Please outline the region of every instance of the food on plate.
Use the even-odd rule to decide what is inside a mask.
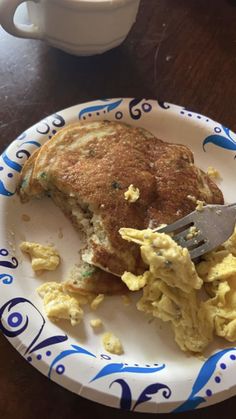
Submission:
[[[217,180],[221,179],[221,178],[220,174],[218,170],[211,166],[209,166],[207,170],[207,172],[208,176],[215,180]]]
[[[128,228],[122,228],[119,234],[126,240],[132,241],[140,245],[141,255],[148,269],[143,274],[143,283],[140,276],[136,277],[133,273],[125,272],[122,278],[130,290],[138,283],[143,291],[143,295],[136,305],[139,310],[171,323],[176,342],[183,351],[202,352],[213,339],[214,333],[230,341],[236,341],[236,230],[231,238],[216,250],[203,256],[204,260],[195,267],[190,258],[188,250],[177,245],[172,238],[162,233],[154,232],[150,229],[141,231]],[[204,286],[211,298],[202,298],[201,290]]]
[[[68,126],[61,130],[50,140],[45,143],[36,154],[34,153],[23,168],[19,188],[20,197],[23,202],[35,197],[39,198],[44,195],[49,195],[52,199],[70,219],[74,226],[85,233],[87,244],[82,251],[82,260],[120,277],[125,270],[137,274],[142,274],[144,266],[139,254],[138,246],[134,243],[123,240],[119,234],[120,227],[129,227],[137,229],[154,228],[163,223],[168,224],[180,218],[195,209],[195,203],[186,198],[191,194],[198,200],[208,203],[223,204],[223,197],[221,191],[205,173],[195,166],[192,152],[186,146],[164,142],[142,128],[136,128],[116,122],[98,121],[86,123],[81,122]],[[140,198],[131,204],[123,196],[131,184],[140,191]]]
[[[203,282],[198,275],[187,248],[183,248],[176,243],[170,236],[164,233],[153,232],[151,229],[143,230],[142,231],[128,228],[121,228],[120,231],[121,237],[126,240],[134,242],[141,246],[141,254],[144,264],[150,268],[144,274],[137,277],[133,276],[131,278],[136,284],[136,279],[143,285],[139,288],[143,288],[149,280],[151,275],[161,277],[166,284],[172,287],[176,287],[186,292],[189,292],[193,289],[200,289]],[[125,277],[128,277],[129,273],[124,273]],[[126,285],[128,286],[129,282],[126,278]],[[143,282],[141,278],[143,275]]]
[[[73,296],[64,291],[63,284],[55,282],[48,282],[41,285],[37,290],[38,293],[43,300],[45,313],[51,320],[56,321],[61,319],[70,320],[72,326],[75,326],[80,323],[80,322],[83,317],[83,311],[81,305],[89,303],[87,298],[76,295]]]
[[[104,334],[102,340],[104,348],[107,352],[118,355],[120,355],[124,353],[124,350],[121,342],[118,337],[117,337],[112,333],[108,332]]]
[[[217,280],[228,280],[236,271],[236,257],[229,253],[225,250],[220,250],[220,251],[210,253],[210,254],[206,255],[205,260],[200,263],[197,267],[198,272],[204,280],[204,282],[211,282]]]
[[[195,210],[199,211],[203,211],[204,205],[206,205],[206,202],[198,199],[197,200],[196,196],[190,195],[188,195],[187,198],[192,201],[196,205]]]
[[[212,340],[215,334],[231,342],[236,341],[236,231],[224,244],[214,251],[203,256],[203,260],[195,266],[191,260],[188,250],[181,247],[168,235],[149,229],[143,231],[127,228],[123,228],[119,231],[123,239],[136,242],[141,248],[141,255],[148,269],[141,275],[126,272],[122,275],[122,279],[130,291],[142,290],[143,294],[137,304],[139,310],[165,321],[170,322],[175,335],[176,342],[183,351],[202,352]],[[104,294],[95,295],[87,289],[86,292],[77,293],[69,292],[67,282],[62,283],[50,282],[38,287],[38,292],[44,301],[44,308],[47,316],[53,320],[66,319],[70,321],[73,326],[77,325],[83,317],[83,311],[80,305],[89,304],[93,311],[104,301]],[[119,354],[123,353],[118,339],[108,332],[103,339],[105,349],[109,352]],[[100,318],[90,320],[91,327],[98,330],[103,325]],[[123,295],[124,305],[131,302],[128,295]],[[207,290],[208,298],[202,295],[202,288]]]
[[[23,168],[18,190],[22,203],[34,198],[49,196],[71,221],[74,227],[84,233],[86,243],[81,252],[81,260],[73,267],[64,284],[47,283],[38,289],[43,298],[46,314],[53,319],[63,318],[70,320],[72,325],[78,324],[83,316],[82,304],[90,304],[91,310],[96,310],[106,295],[121,294],[125,304],[130,301],[126,290],[134,292],[142,290],[143,295],[136,305],[138,309],[171,323],[177,344],[183,351],[202,352],[213,338],[214,333],[231,340],[235,336],[232,309],[234,303],[233,278],[236,274],[236,238],[232,237],[219,251],[206,256],[205,260],[196,268],[190,257],[188,250],[177,245],[170,236],[156,231],[159,226],[172,223],[196,209],[201,211],[205,204],[224,204],[222,192],[208,175],[194,165],[193,153],[186,146],[164,142],[145,130],[116,122],[100,121],[69,125],[61,130],[30,157]],[[109,352],[119,354],[124,353],[120,340],[110,333],[103,336],[104,347]],[[205,284],[210,297],[202,301],[201,292]],[[90,323],[91,327],[100,327],[100,319],[93,319]],[[193,227],[189,233],[191,238],[199,233]]]
[[[198,200],[196,202],[197,205],[196,208],[197,211],[203,211],[204,206],[206,203],[204,201]]]
[[[48,245],[46,246],[38,243],[25,241],[20,244],[21,251],[30,255],[32,268],[35,271],[49,270],[50,271],[55,270],[58,266],[60,262],[60,257],[57,251],[53,246]]]
[[[236,342],[236,269],[234,275],[230,276],[226,281],[215,280],[210,283],[207,283],[206,288],[209,294],[212,298],[207,301],[206,305],[214,320],[215,334],[222,337],[231,342]]]
[[[127,293],[128,289],[121,280],[120,282],[117,277],[109,273],[110,272],[103,271],[96,267],[83,262],[79,266],[75,265],[72,268],[68,276],[64,286],[69,292],[75,292],[86,295],[90,293],[111,295]]]
[[[137,305],[138,309],[166,321],[171,321],[176,341],[183,350],[190,350],[196,352],[201,352],[210,341],[212,337],[212,326],[206,322],[205,313],[200,310],[200,302],[198,302],[196,291],[201,288],[203,282],[197,273],[194,265],[190,257],[188,250],[179,246],[171,237],[163,233],[154,232],[150,229],[141,231],[127,228],[121,228],[120,233],[124,239],[140,244],[141,255],[145,263],[149,268],[143,275],[144,280],[141,288],[143,288],[143,296]],[[132,279],[136,286],[135,275],[126,272],[123,276],[126,280],[125,283],[132,290]],[[138,281],[141,281],[140,275]]]
[[[72,326],[78,325],[83,317],[83,311],[80,305],[85,305],[90,304],[90,307],[94,312],[104,300],[104,294],[99,294],[97,295],[93,293],[73,293],[69,292],[64,282],[61,283],[53,281],[55,282],[47,282],[38,287],[37,291],[41,298],[43,299],[44,309],[47,316],[54,321],[58,321],[60,319],[70,320]]]
[[[131,184],[128,189],[124,194],[125,199],[129,202],[132,203],[136,202],[139,198],[140,196],[140,192],[138,188],[136,188]]]
[[[122,280],[127,286],[130,291],[138,291],[144,287],[147,283],[148,281],[149,273],[148,271],[143,274],[139,275],[132,274],[131,272],[124,272],[124,273],[121,278]]]
[[[206,301],[206,305],[214,319],[215,334],[222,337],[231,342],[236,341],[236,228],[234,234],[221,246],[216,250],[204,256],[204,260],[197,265],[198,274],[203,278],[205,285],[205,289],[211,298]]]
[[[105,296],[103,295],[105,294],[98,294],[93,300],[90,305],[90,307],[92,310],[96,310],[103,301]]]
[[[103,325],[102,320],[98,318],[94,319],[92,319],[90,320],[90,324],[93,329],[100,329]]]
[[[24,191],[31,190],[31,194],[39,196],[41,192],[43,195],[43,191],[41,185],[37,182],[33,180],[33,174],[34,162],[35,164],[37,158],[40,151],[40,149],[37,149],[24,164],[21,174],[21,195],[22,203],[23,201],[28,199],[27,193],[27,191],[25,197],[24,195]]]
[[[192,239],[195,237],[197,237],[199,233],[199,230],[194,226],[192,226],[189,228],[189,232],[186,234],[186,238],[187,240]]]

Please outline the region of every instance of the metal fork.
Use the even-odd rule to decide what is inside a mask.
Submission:
[[[236,221],[236,203],[232,204],[226,205],[205,205],[201,211],[196,210],[179,220],[165,227],[154,230],[163,233],[171,234],[173,239],[181,246],[188,249],[191,257],[193,260],[198,258],[225,242],[233,233]],[[191,227],[196,227],[195,233],[191,233]]]

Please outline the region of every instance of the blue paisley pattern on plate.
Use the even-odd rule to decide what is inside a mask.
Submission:
[[[64,350],[59,354],[55,357],[55,358],[51,363],[48,374],[48,377],[51,378],[51,375],[53,367],[60,361],[64,358],[68,357],[69,356],[77,354],[81,354],[86,355],[92,357],[96,357],[94,354],[89,351],[88,351],[80,346],[76,345],[71,345],[71,348],[73,349]],[[65,370],[64,364],[60,366]]]
[[[192,392],[187,400],[177,408],[174,411],[175,413],[193,409],[197,407],[202,403],[206,401],[205,397],[200,396],[196,395],[202,390],[212,377],[216,369],[216,367],[220,359],[226,354],[230,352],[236,351],[236,348],[232,347],[234,348],[229,348],[219,351],[211,356],[206,360],[201,368],[192,388]],[[212,391],[208,388],[205,393],[209,398],[212,394]],[[220,369],[225,370],[227,366],[225,363],[220,363]],[[221,379],[217,374],[214,381],[220,383]],[[231,356],[231,360],[235,360],[236,356]]]
[[[222,126],[220,127],[218,126],[213,129],[215,133],[207,137],[203,142],[203,148],[205,152],[206,150],[206,145],[209,144],[213,144],[219,147],[229,150],[236,150],[236,136],[226,127]],[[233,137],[234,135],[235,139]]]
[[[16,269],[18,266],[18,260],[14,257],[11,258],[11,260],[6,260],[5,261],[5,257],[9,257],[9,251],[6,249],[0,249],[0,256],[4,258],[3,260],[0,260],[0,266],[2,266],[11,269]]]
[[[115,120],[121,120],[125,114],[121,111],[117,110],[123,102],[123,99],[119,99],[117,100],[104,100],[97,104],[91,106],[87,106],[80,111],[78,117],[81,121],[81,119],[85,120],[94,116],[99,116],[102,114],[105,118],[105,114],[109,113],[116,109],[115,115]],[[151,102],[154,101],[149,101],[145,99],[135,99],[130,100],[128,105],[129,115],[133,120],[138,120],[142,117],[143,113],[147,113],[152,110],[152,106]],[[169,108],[168,104],[165,110]],[[164,108],[164,104],[162,107]]]
[[[165,370],[171,371],[168,364],[139,365],[121,362],[117,362],[117,357],[113,358],[107,354],[95,354],[85,347],[73,343],[66,334],[48,334],[47,321],[36,306],[28,299],[16,292],[18,264],[18,260],[2,243],[0,251],[0,330],[13,344],[29,363],[43,371],[48,377],[57,381],[67,374],[71,359],[79,377],[81,363],[86,361],[89,373],[84,382],[88,388],[103,385],[107,393],[115,391],[115,401],[111,402],[117,407],[131,411],[137,411],[139,407],[149,403],[166,403],[171,400],[171,409],[175,406],[174,413],[193,409],[210,404],[210,399],[213,394],[225,390],[224,383],[224,372],[229,370],[232,363],[236,361],[235,348],[228,348],[217,352],[211,356],[202,364],[193,380],[192,388],[189,388],[189,396],[185,395],[186,401],[177,404],[174,398],[176,383],[170,384],[170,378],[166,382]],[[193,112],[185,108],[156,100],[133,98],[129,99],[117,98],[115,99],[104,99],[78,106],[74,112],[73,119],[66,118],[63,111],[48,117],[20,135],[7,149],[0,158],[0,198],[4,199],[8,197],[10,201],[15,192],[19,173],[23,165],[30,155],[68,123],[80,120],[97,120],[101,119],[120,120],[139,126],[141,120],[146,121],[150,114],[155,111],[163,115],[173,112],[179,119],[195,120],[207,125],[209,135],[200,141],[204,151],[213,146],[220,147],[230,151],[236,151],[236,136],[227,128],[202,115]],[[138,376],[146,379],[139,381]]]
[[[55,135],[57,131],[57,128],[61,128],[65,126],[66,123],[64,118],[59,114],[54,114],[50,117],[46,117],[48,118],[44,119],[37,124],[35,128],[37,133],[43,135],[47,135],[50,140],[54,134]]]
[[[87,106],[81,110],[80,111],[78,117],[81,121],[81,119],[87,120],[87,117],[91,117],[94,113],[98,116],[102,113],[104,115],[119,107],[123,101],[123,99],[115,100],[105,99],[103,100],[102,100],[100,104],[93,105],[91,106]]]
[[[31,338],[23,354],[29,362],[32,362],[32,354],[37,352],[36,359],[39,362],[42,358],[42,354],[38,352],[46,348],[46,356],[50,357],[52,354],[52,347],[63,343],[68,340],[68,335],[54,335],[42,340],[40,338],[46,323],[46,321],[41,313],[32,302],[22,297],[16,297],[4,303],[0,310],[0,331],[9,339],[13,339],[24,333],[27,330]],[[91,382],[103,377],[117,373],[122,373],[149,374],[153,374],[165,368],[165,365],[161,365],[155,364],[155,367],[148,367],[136,366],[120,363],[109,363],[97,373],[95,377],[90,380]],[[84,355],[89,357],[96,358],[96,355],[84,348],[78,345],[70,344],[69,349],[63,350],[54,357],[49,366],[48,376],[50,379],[54,369],[59,376],[65,373],[65,365],[60,361],[73,355]],[[171,395],[171,390],[167,385],[160,383],[154,383],[144,388],[140,394],[137,401],[132,404],[134,404],[132,410],[135,410],[137,406],[150,400],[154,394],[161,390],[163,398],[169,398]],[[118,379],[109,384],[110,389],[114,383],[119,383],[122,388],[122,392],[120,400],[120,408],[131,409],[132,401],[132,397],[131,388],[127,381],[122,379]],[[30,323],[32,315],[35,321],[32,328]],[[35,327],[36,322],[38,325],[38,331]],[[36,316],[38,320],[35,322]]]
[[[0,263],[0,268],[3,267],[5,271],[5,269],[16,269],[18,266],[18,261],[16,257],[11,257],[9,261],[9,251],[6,249],[2,248],[1,250],[0,248],[0,258],[1,256]],[[13,280],[13,275],[7,272],[7,273],[4,272],[3,274],[1,271],[0,276],[0,284],[8,285],[12,284]],[[6,259],[7,257],[7,261]]]
[[[129,112],[132,119],[137,120],[141,118],[143,114],[143,112],[146,113],[150,112],[152,109],[152,105],[147,100],[143,99],[132,99],[129,104]]]
[[[27,330],[27,333],[30,337],[25,349],[24,355],[31,354],[40,349],[66,341],[68,339],[67,335],[56,335],[39,341],[41,335],[45,326],[46,322],[42,314],[31,301],[23,297],[16,297],[3,304],[0,308],[0,330],[7,338],[15,338],[22,334]],[[34,322],[31,321],[33,317]],[[36,324],[37,322],[37,330],[36,328]]]
[[[7,274],[3,273],[5,274],[0,274],[0,284],[1,282],[6,285],[10,285],[13,281],[13,276],[9,274]]]
[[[169,399],[172,393],[170,389],[167,385],[160,383],[155,383],[151,384],[144,388],[144,389],[140,394],[136,402],[133,402],[132,391],[128,383],[123,379],[117,379],[110,384],[110,388],[116,383],[120,385],[121,389],[120,408],[124,410],[131,410],[133,411],[140,405],[151,400],[152,400],[152,395],[154,395],[161,391],[162,395],[165,399]]]
[[[37,352],[36,360],[40,361],[42,358],[42,354],[38,352],[43,349],[47,348],[46,356],[51,356],[52,346],[61,344],[68,340],[69,348],[61,351],[56,355],[50,363],[48,371],[48,377],[50,378],[54,369],[58,375],[62,375],[65,371],[65,366],[60,361],[73,355],[85,355],[96,359],[96,355],[79,345],[69,344],[68,335],[56,335],[41,339],[41,336],[46,324],[46,320],[36,306],[29,300],[23,297],[15,297],[8,301],[0,307],[0,331],[9,339],[13,339],[21,335],[25,332],[31,337],[23,353],[23,354],[29,362],[32,362],[32,354]],[[134,366],[122,363],[109,363],[105,366],[89,381],[92,382],[110,375],[127,373],[132,374],[152,374],[162,370],[166,366],[163,364],[155,364],[155,366]],[[134,409],[140,404],[148,400],[148,394],[154,394],[161,389],[168,389],[169,398],[171,392],[167,385],[157,383],[152,385],[153,387],[144,389],[134,407]],[[102,358],[110,361],[110,357],[105,358],[101,355]],[[31,325],[31,318],[35,321]],[[162,396],[166,397],[164,391]],[[122,399],[124,395],[122,391]],[[50,351],[47,350],[50,346]],[[37,330],[35,326],[37,323]],[[121,404],[124,402],[121,400]]]
[[[3,153],[0,158],[0,195],[10,197],[14,195],[16,188],[18,178],[16,175],[20,173],[23,165],[33,152],[38,148],[48,139],[52,138],[52,136],[56,134],[57,128],[61,128],[66,124],[64,119],[60,114],[55,114],[39,122],[40,123],[35,126],[22,134],[14,141],[15,147],[14,152],[10,152],[10,147],[12,151],[12,146],[8,147]],[[11,188],[9,189],[6,185],[6,176],[8,185],[11,180]],[[40,142],[34,138],[40,135],[41,135]]]
[[[165,109],[170,109],[171,105],[168,103],[158,100],[157,99],[158,104],[162,109],[167,110]]]
[[[98,372],[95,377],[91,380],[91,382],[111,374],[120,373],[131,373],[148,374],[156,372],[161,370],[165,368],[165,364],[153,367],[132,366],[127,365],[123,363],[111,363]]]

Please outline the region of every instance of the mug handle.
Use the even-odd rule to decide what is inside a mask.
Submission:
[[[23,38],[29,38],[42,39],[43,34],[39,27],[33,24],[26,25],[26,24],[14,23],[14,17],[17,7],[22,3],[26,2],[26,0],[0,0],[0,24],[6,31],[15,36]],[[37,3],[41,0],[30,0]]]

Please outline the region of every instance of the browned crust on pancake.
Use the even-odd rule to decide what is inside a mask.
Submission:
[[[100,246],[94,246],[94,254],[93,263],[109,268],[112,272],[119,274],[126,269],[134,271],[133,259],[127,263],[122,253],[130,251],[137,258],[137,251],[122,240],[118,232],[121,227],[130,227],[140,229],[148,227],[151,220],[154,227],[162,223],[170,223],[194,210],[197,205],[186,196],[193,195],[196,199],[205,201],[207,203],[223,203],[222,193],[207,175],[197,169],[193,164],[193,155],[187,147],[164,143],[154,138],[144,139],[138,129],[131,129],[130,135],[115,135],[111,138],[93,139],[88,146],[88,150],[92,150],[92,156],[88,158],[81,157],[80,153],[65,153],[60,162],[60,173],[55,181],[59,189],[67,187],[74,190],[95,212],[101,215],[104,228],[111,244],[115,251],[109,254],[103,247],[103,252]],[[131,183],[140,190],[140,197],[137,202],[131,204],[124,199],[124,193],[128,188]],[[121,259],[119,270],[116,263],[117,259]],[[209,190],[203,190],[204,181]],[[118,186],[114,189],[114,182]]]
[[[31,196],[40,197],[43,193],[44,195],[44,190],[36,178],[33,176],[35,163],[40,151],[40,149],[36,149],[31,155],[24,165],[21,172],[19,181],[17,189],[17,191],[20,195],[21,201],[23,202],[27,202]]]
[[[64,283],[64,287],[67,291],[81,294],[86,295],[91,294],[103,294],[107,295],[124,294],[129,291],[125,284],[120,280],[120,278],[115,276],[108,272],[101,270],[97,268],[95,272],[90,275],[92,276],[83,279],[82,281],[78,281],[70,280]]]
[[[200,200],[214,204],[223,204],[223,196],[220,190],[208,176],[194,166],[193,154],[186,146],[175,144],[166,143],[140,129],[113,122],[100,122],[100,129],[114,128],[114,134],[105,134],[99,138],[99,131],[94,130],[89,124],[78,124],[60,131],[52,140],[57,146],[50,148],[50,142],[44,145],[39,156],[43,156],[44,160],[43,164],[39,157],[36,161],[34,172],[40,182],[40,170],[47,170],[47,183],[42,179],[41,183],[44,188],[56,188],[66,194],[74,193],[93,213],[101,217],[103,227],[110,244],[110,250],[107,246],[91,242],[93,253],[92,263],[119,275],[126,270],[137,272],[140,261],[138,257],[139,252],[137,246],[124,241],[119,234],[119,228],[128,227],[139,229],[156,226],[163,223],[170,223],[194,210],[197,205],[187,197],[191,195]],[[124,193],[131,184],[140,189],[140,198],[133,204],[124,199]],[[82,137],[89,133],[93,136],[85,143],[79,141],[75,148],[70,146],[74,144],[76,135]],[[64,147],[57,148],[59,143]]]
[[[93,242],[92,244],[93,256],[92,262],[95,266],[99,266],[103,269],[107,269],[111,272],[113,272],[120,277],[124,272],[124,262],[125,258],[123,253],[122,256],[124,257],[119,257],[119,252],[118,254],[114,252],[110,253],[102,246]],[[135,271],[138,275],[139,274],[143,273],[145,267],[140,255],[140,248],[136,244],[129,246],[127,254],[127,260],[129,260],[129,267],[131,271]]]

